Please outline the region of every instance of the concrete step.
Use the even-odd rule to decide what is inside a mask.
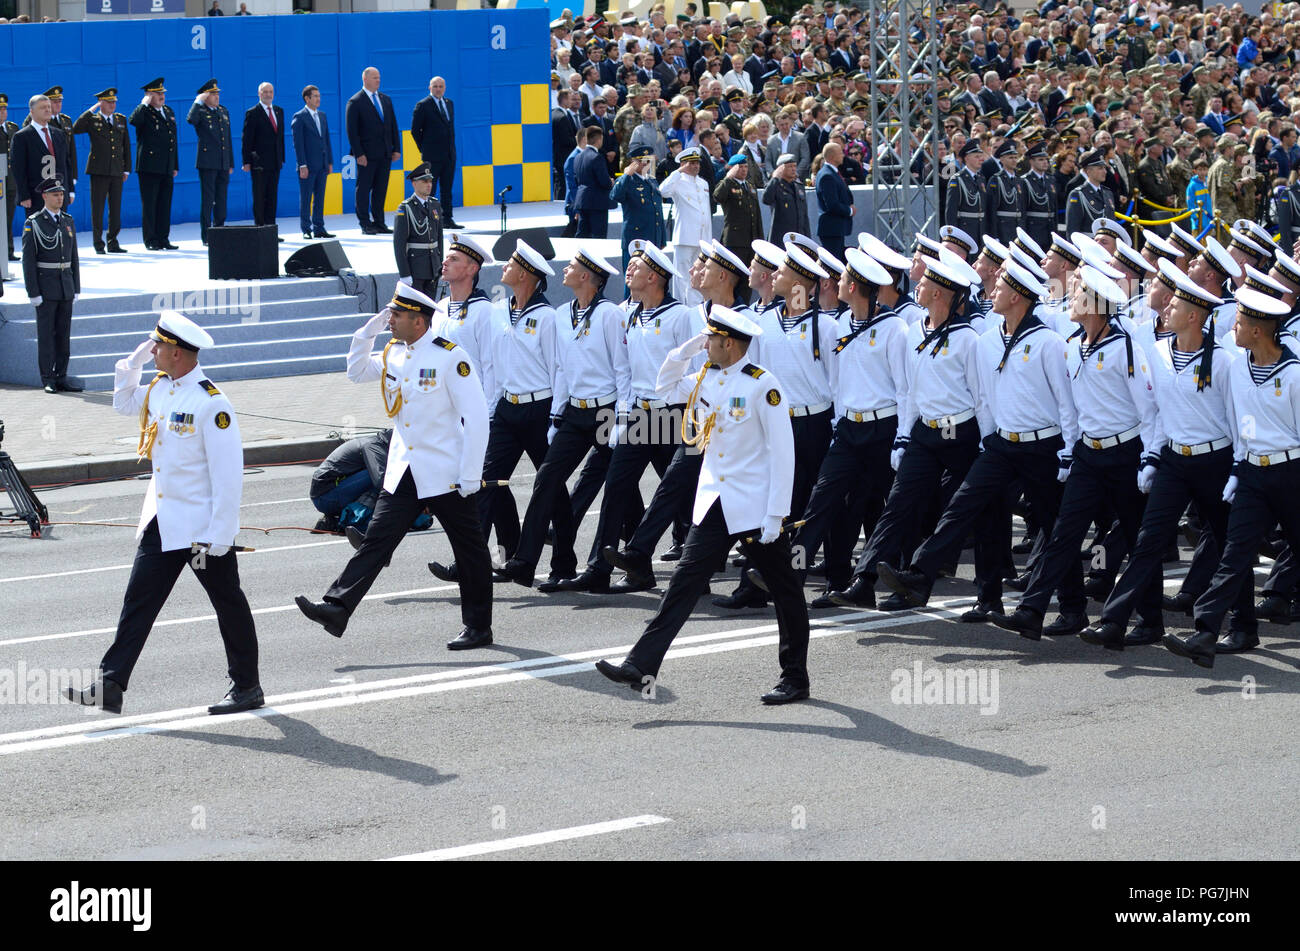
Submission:
[[[358,298],[343,294],[316,298],[297,298],[281,301],[263,302],[250,312],[237,309],[206,311],[187,311],[186,315],[218,339],[232,328],[259,324],[268,326],[315,317],[358,316]],[[124,334],[147,334],[156,324],[159,314],[149,311],[134,311],[118,314],[80,316],[73,313],[72,338],[93,338]]]
[[[224,381],[323,373],[344,373],[346,369],[346,350],[332,355],[305,355],[273,361],[259,361],[204,364],[204,369],[209,379],[219,383]],[[111,368],[107,373],[99,372],[86,375],[78,374],[88,391],[112,391],[114,375]]]
[[[179,310],[188,315],[191,310],[206,311],[236,307],[254,300],[263,303],[290,299],[343,294],[341,280],[337,277],[252,281],[231,281],[219,287],[201,291],[126,294],[117,296],[83,297],[76,304],[76,316],[85,316],[131,312],[157,312],[164,308]],[[165,262],[160,262],[157,267],[166,267]]]
[[[271,345],[279,341],[326,336],[351,335],[363,322],[356,313],[346,313],[295,318],[284,320],[229,324],[208,328],[216,343],[216,353],[231,345],[261,342]],[[141,341],[145,332],[137,329],[126,332],[80,336],[74,334],[71,340],[71,352],[87,357],[109,356],[115,360],[131,352]]]

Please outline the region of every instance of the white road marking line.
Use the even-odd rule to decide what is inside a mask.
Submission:
[[[552,843],[670,822],[668,818],[655,815],[643,815],[628,818],[483,842],[391,858],[383,861],[442,861],[526,848]]]
[[[292,503],[305,502],[312,501],[308,496],[303,498],[296,498],[248,503],[241,504],[240,508],[258,507]]]

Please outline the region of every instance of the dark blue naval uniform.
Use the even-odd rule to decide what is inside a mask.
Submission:
[[[625,173],[616,180],[609,196],[623,207],[622,249],[622,264],[625,272],[629,261],[629,244],[631,240],[644,239],[661,248],[666,244],[667,237],[663,213],[663,204],[658,185],[654,178]]]

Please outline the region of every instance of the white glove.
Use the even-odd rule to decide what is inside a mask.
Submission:
[[[700,332],[670,352],[669,359],[678,360],[687,360],[699,353],[704,352],[707,348],[707,341],[709,336],[708,332]]]
[[[1234,498],[1238,483],[1238,477],[1234,475],[1229,478],[1225,486],[1222,496],[1223,500],[1228,503],[1232,503]]]
[[[141,105],[146,106],[150,104],[151,98],[150,94],[146,94],[141,101]]]
[[[210,557],[218,558],[223,557],[230,552],[230,547],[223,545],[209,545],[207,552]]]
[[[145,339],[132,353],[127,359],[128,366],[135,369],[142,369],[149,361],[152,357],[152,353],[154,342],[152,339]]]
[[[413,282],[411,276],[403,276],[398,278],[398,281],[408,286],[413,286]]]
[[[365,335],[371,338],[377,337],[381,333],[388,329],[388,323],[391,313],[390,308],[386,307],[380,311],[368,320],[363,329]]]
[[[893,470],[897,472],[901,464],[901,461],[904,454],[904,447],[899,447],[892,450],[890,456],[890,463]]]
[[[626,439],[626,423],[618,423],[613,428],[610,433],[608,444],[611,449],[615,447]]]
[[[459,495],[463,498],[469,497],[477,492],[480,486],[481,480],[466,480],[462,479],[457,489]]]
[[[1137,485],[1140,491],[1144,494],[1149,494],[1153,485],[1156,472],[1156,466],[1147,465],[1142,468],[1137,477]]]
[[[194,102],[197,105],[203,105],[206,94],[200,94],[195,97]]]
[[[548,429],[547,434],[547,441],[548,445],[551,443],[557,431],[558,427],[553,423]]]
[[[765,516],[761,524],[760,532],[759,543],[766,545],[774,543],[780,537],[782,524],[782,518],[778,516]]]
[[[75,293],[73,299],[74,302],[78,300],[79,300],[80,294],[81,293]]]
[[[43,302],[43,297],[38,295],[30,298],[30,302],[33,307],[40,306]]]
[[[1066,483],[1072,463],[1072,459],[1059,459],[1057,479],[1059,483]]]

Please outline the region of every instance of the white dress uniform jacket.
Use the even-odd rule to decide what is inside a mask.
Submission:
[[[672,297],[665,297],[658,307],[646,308],[640,304],[635,304],[623,319],[626,348],[630,366],[629,401],[655,400],[658,374],[669,352],[687,341],[702,329],[702,320],[691,320],[693,311]],[[631,408],[630,403],[619,407],[624,412]]]
[[[1125,333],[1112,328],[1097,345],[1085,349],[1082,334],[1066,343],[1067,364],[1082,439],[1086,444],[1090,439],[1104,439],[1139,427],[1144,457],[1158,455],[1160,447],[1156,441],[1156,410],[1153,384],[1146,356],[1140,345],[1133,342],[1131,374]]]
[[[492,305],[492,324],[493,362],[496,385],[502,394],[523,394],[550,391],[553,397],[558,385],[558,364],[555,351],[556,315],[554,309],[539,292],[520,310],[512,309],[510,299]],[[560,409],[553,403],[553,413]]]
[[[987,399],[983,398],[978,356],[979,336],[969,324],[961,323],[952,326],[946,343],[935,341],[927,344],[927,332],[923,320],[910,325],[908,333],[909,359],[908,396],[900,414],[898,438],[907,440],[917,419],[930,421],[975,411],[981,438],[993,430],[992,418]]]
[[[561,306],[557,314],[556,331],[556,350],[560,368],[558,387],[553,397],[552,412],[559,414],[570,398],[591,402],[626,399],[629,388],[630,372],[623,328],[624,315],[616,303],[597,298],[585,314],[578,310],[576,300]]]
[[[1277,454],[1300,447],[1300,360],[1284,346],[1282,356],[1262,384],[1256,385],[1252,377],[1248,355],[1234,361],[1229,370],[1229,418],[1236,422],[1231,428],[1234,441],[1234,459],[1240,463],[1250,453],[1261,455]]]
[[[685,175],[680,169],[672,171],[660,186],[660,192],[663,197],[672,199],[674,206],[674,228],[672,238],[672,244],[697,247],[705,240],[712,240],[712,214],[707,183],[702,177]]]
[[[899,413],[907,397],[909,352],[907,342],[908,325],[894,310],[882,309],[871,321],[855,325],[851,312],[840,317],[838,348],[843,347],[831,358],[831,372],[836,410],[840,416],[894,408],[895,414]]]
[[[1198,390],[1198,369],[1205,358],[1204,348],[1198,351],[1181,372],[1175,369],[1172,351],[1174,338],[1165,338],[1154,344],[1149,353],[1157,407],[1155,447],[1157,451],[1170,439],[1187,447],[1222,439],[1231,435],[1228,413],[1229,368],[1238,358],[1221,347],[1214,347],[1208,385]]]
[[[833,398],[830,372],[839,329],[833,315],[817,313],[817,341],[813,339],[814,311],[808,310],[788,332],[783,328],[782,318],[786,317],[786,306],[783,302],[767,311],[756,320],[764,333],[752,341],[747,356],[777,375],[784,383],[783,393],[788,399],[789,407],[808,407],[818,412],[824,410]],[[819,358],[814,359],[814,344],[819,347]]]
[[[475,289],[465,301],[454,302],[449,298],[437,302],[431,329],[435,335],[443,337],[457,344],[469,354],[471,363],[481,379],[490,414],[499,398],[500,390],[496,380],[492,349],[492,336],[491,301],[481,289]]]
[[[996,317],[990,321],[996,327],[979,339],[979,361],[983,390],[990,404],[994,427],[1012,433],[1028,433],[1060,426],[1065,448],[1057,454],[1062,457],[1069,456],[1079,436],[1079,426],[1066,367],[1065,342],[1057,332],[1031,315],[1025,319],[1009,341],[1002,339],[1005,328],[1002,318]]]

